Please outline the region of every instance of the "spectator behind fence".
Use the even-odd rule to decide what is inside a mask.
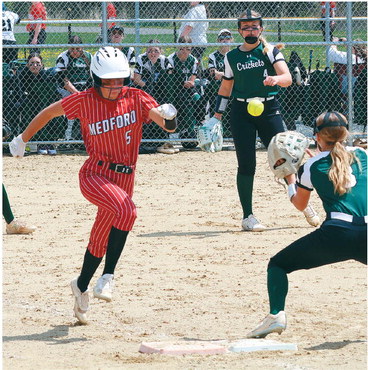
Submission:
[[[35,45],[40,44],[44,44],[47,36],[46,29],[46,23],[30,23],[26,25],[26,29],[29,33],[29,38],[26,44],[31,44]],[[28,16],[30,20],[47,20],[47,14],[45,6],[43,2],[36,1],[32,1],[31,7],[30,7]],[[36,52],[40,54],[40,48],[31,48],[30,53]]]
[[[63,98],[76,92],[85,90],[93,85],[90,75],[91,54],[79,46],[75,47],[71,46],[70,48],[62,53],[57,57],[56,66],[57,69],[64,71],[64,79],[59,82],[58,91]],[[77,139],[82,139],[79,130],[74,134],[73,133],[74,120],[67,120],[67,128],[65,132],[65,140],[73,140],[73,135]],[[83,43],[81,38],[77,35],[72,35],[69,40],[69,45],[81,44]]]
[[[153,39],[149,41],[152,45],[147,48],[146,52],[138,56],[134,73],[134,84],[154,97],[159,104],[162,104],[165,100],[166,78],[169,71],[171,72],[172,68],[167,57],[162,54],[162,48],[156,44],[161,41]],[[143,125],[143,139],[167,139],[168,135],[165,131],[153,125]],[[155,142],[153,143],[145,144],[141,146],[142,152],[146,150],[148,151],[152,148],[157,149],[157,151],[166,154],[173,154],[179,152],[169,143],[164,144],[159,142]]]
[[[354,121],[356,124],[363,125],[363,131],[365,131],[367,126],[367,113],[368,109],[367,104],[367,49],[366,45],[355,45],[354,49],[357,56],[363,60],[364,60],[364,66],[362,70],[360,64],[359,66],[360,72],[356,79],[353,92],[354,106]]]
[[[217,93],[221,84],[221,81],[224,75],[225,67],[224,61],[225,55],[230,50],[230,46],[226,45],[229,43],[233,43],[234,41],[231,31],[227,29],[223,29],[219,31],[217,41],[223,43],[216,51],[210,54],[208,60],[209,82],[205,87],[205,95],[204,97],[205,101],[208,101],[209,111],[209,115],[213,116],[215,112]],[[231,137],[230,125],[229,120],[229,116],[230,108],[224,114],[222,118],[222,122],[224,131],[224,137]],[[229,101],[229,108],[231,103]]]
[[[28,58],[28,61],[25,67],[19,71],[16,78],[18,83],[20,109],[20,123],[19,132],[24,130],[30,121],[45,107],[58,100],[59,97],[56,88],[56,82],[53,76],[45,70],[41,55],[37,53],[31,53]],[[59,138],[58,131],[60,124],[60,119],[51,122],[47,129],[43,129],[34,137],[34,141],[55,141]],[[56,150],[53,145],[38,145],[38,154],[45,154],[56,155]]]
[[[207,19],[207,13],[205,5],[200,2],[190,2],[191,7],[188,11],[183,18],[189,20],[186,22],[182,22],[179,31],[179,38],[182,37],[189,36],[192,40],[193,43],[207,43],[207,37],[206,33],[209,25],[207,21],[201,22],[194,22],[191,20],[202,19]],[[194,46],[192,49],[193,56],[197,58],[199,64],[200,63],[204,52],[206,48],[199,46]]]
[[[110,42],[116,44],[121,44],[125,37],[124,30],[124,28],[120,26],[117,25],[111,28],[110,41]],[[127,58],[128,61],[130,66],[134,66],[136,62],[135,56],[135,52],[133,47],[124,47],[121,45],[117,46],[115,46],[119,49],[124,53]]]
[[[4,3],[2,3],[2,22],[3,26],[2,33],[3,55],[3,63],[9,63],[14,60],[18,59],[18,48],[7,48],[3,45],[16,45],[16,41],[14,33],[14,26],[20,22],[20,18],[18,14],[14,13],[15,12],[8,11]]]
[[[339,79],[342,96],[345,105],[346,105],[348,96],[348,87],[347,64],[348,58],[347,51],[340,51],[337,49],[337,45],[331,45],[328,52],[328,57],[330,61],[334,63],[334,72],[338,75]],[[353,45],[352,52],[353,75],[352,78],[353,88],[358,77],[362,71],[366,68],[367,64],[367,49],[365,45],[358,45]],[[340,41],[345,42],[348,40],[345,38],[338,38],[334,37],[332,41],[336,42]],[[346,112],[346,106],[342,109]],[[354,41],[363,41],[358,39]]]
[[[347,51],[340,51],[337,49],[337,45],[331,45],[328,52],[328,56],[330,61],[334,63],[334,72],[339,75],[341,89],[344,95],[348,93],[347,63],[348,59]],[[366,67],[367,47],[364,45],[358,45],[353,45],[352,52],[353,76],[353,85],[362,70]],[[348,40],[345,38],[335,38],[334,36],[333,41],[336,42],[340,41],[345,42]],[[354,41],[363,41],[358,39]]]
[[[172,73],[168,75],[167,92],[167,100],[174,104],[178,111],[178,129],[180,138],[195,138],[194,126],[196,125],[195,112],[200,96],[195,88],[195,80],[197,75],[198,61],[191,53],[192,49],[190,46],[179,46],[177,51],[169,56],[168,59],[173,68]],[[183,142],[182,145],[185,148],[193,148],[197,146],[197,142]],[[178,43],[191,43],[192,41],[189,36],[185,36],[178,39]]]
[[[107,5],[107,20],[111,20],[115,20],[117,16],[117,12],[114,4],[110,2]],[[114,21],[112,22],[107,21],[107,38],[110,39],[111,32],[112,28],[117,24]],[[96,40],[97,43],[101,43],[102,41],[102,29],[101,32],[98,36]],[[102,27],[102,23],[98,26]]]
[[[335,15],[336,2],[321,2],[321,18],[327,18],[326,15],[326,3],[329,3],[329,16],[327,16],[331,19],[329,24],[330,34],[330,40],[334,39],[333,38],[333,32],[335,31],[337,23],[332,19],[336,16]],[[321,31],[322,29],[323,40],[326,41],[326,21],[322,20],[320,23]]]

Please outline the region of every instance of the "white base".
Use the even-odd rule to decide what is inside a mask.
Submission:
[[[298,350],[297,345],[292,343],[284,343],[273,340],[261,339],[244,339],[233,342],[229,343],[228,350],[234,352],[243,352],[264,351],[288,350]]]
[[[166,342],[142,342],[138,352],[145,353],[156,353],[172,355],[197,354],[209,355],[210,354],[223,354],[227,352],[227,348],[225,346],[211,343],[206,341],[171,341]]]
[[[244,339],[236,341],[230,342],[226,340],[212,341],[197,341],[193,340],[183,341],[149,342],[142,342],[138,352],[151,354],[156,353],[170,355],[199,354],[207,355],[214,354],[224,354],[230,352],[242,352],[265,351],[292,350],[298,350],[297,345],[292,343],[284,343],[273,340],[261,339]]]

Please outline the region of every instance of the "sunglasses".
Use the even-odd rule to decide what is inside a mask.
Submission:
[[[70,51],[76,51],[81,52],[82,50],[82,48],[70,48]]]
[[[189,47],[184,47],[179,49],[181,51],[189,51],[193,50]]]
[[[218,39],[221,40],[228,40],[232,39],[232,36],[228,35],[229,36],[219,36]]]
[[[119,36],[123,35],[123,32],[119,31],[114,31],[113,30],[112,35],[119,35]]]
[[[251,27],[244,27],[240,29],[243,31],[256,31],[260,29],[262,27],[258,26],[255,26]]]

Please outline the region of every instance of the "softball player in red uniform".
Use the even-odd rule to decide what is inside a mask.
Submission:
[[[127,235],[132,228],[136,217],[136,207],[132,200],[135,170],[142,133],[142,124],[152,120],[169,133],[176,130],[176,109],[170,104],[159,105],[154,99],[144,91],[124,85],[124,80],[130,76],[129,64],[124,54],[115,47],[105,47],[98,50],[92,59],[91,70],[94,86],[87,90],[73,94],[47,107],[36,116],[22,134],[12,140],[10,149],[13,156],[20,157],[24,155],[25,143],[54,117],[65,115],[69,119],[80,119],[84,145],[89,156],[79,173],[81,191],[85,198],[98,207],[97,215],[91,233],[80,276],[70,282],[75,299],[74,314],[82,324],[86,324],[89,305],[88,286],[104,255],[106,254],[104,271],[93,290],[94,297],[108,301],[112,299],[113,276],[115,268],[126,241]]]

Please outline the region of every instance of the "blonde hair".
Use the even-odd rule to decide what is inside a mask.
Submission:
[[[263,54],[266,54],[272,49],[273,45],[267,42],[266,38],[264,36],[260,36],[259,39],[261,43],[262,43],[264,48],[263,49]],[[282,50],[285,46],[285,44],[280,43],[274,46],[280,50]]]
[[[348,186],[350,183],[351,169],[350,167],[353,162],[357,162],[360,169],[361,169],[361,164],[359,160],[355,155],[354,152],[350,152],[346,150],[343,144],[348,135],[348,130],[343,126],[334,126],[330,127],[325,127],[317,133],[325,142],[328,147],[331,147],[330,154],[332,159],[332,163],[328,175],[329,179],[333,184],[335,193],[342,195],[350,191],[350,187]],[[324,118],[327,113],[326,111],[317,117],[316,122],[317,127],[324,123]],[[329,122],[339,122],[340,120],[338,116],[334,113],[330,111]],[[346,124],[347,124],[347,120],[345,116],[339,113],[338,113]]]

